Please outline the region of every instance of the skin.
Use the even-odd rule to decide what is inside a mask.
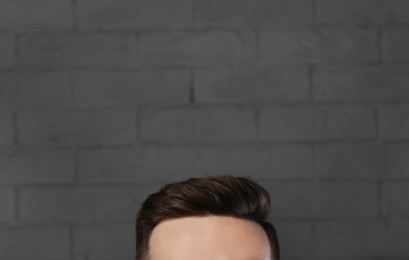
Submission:
[[[252,221],[222,216],[208,216],[204,217],[191,217],[166,220],[160,223],[153,229],[149,243],[150,245],[149,260],[270,260],[270,247],[268,238],[261,226]]]

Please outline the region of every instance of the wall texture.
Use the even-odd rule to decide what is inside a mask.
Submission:
[[[409,253],[409,1],[405,0],[60,0],[0,0],[0,260],[130,260],[134,258],[134,215],[144,197],[165,183],[191,177],[227,173],[250,176],[270,190],[275,205],[271,218],[277,227],[282,245],[283,259],[300,260],[326,259],[339,260],[408,260]]]

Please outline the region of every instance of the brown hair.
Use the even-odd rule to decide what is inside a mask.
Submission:
[[[141,260],[147,257],[149,250],[149,240],[152,232],[156,225],[164,220],[184,217],[213,215],[218,216],[229,216],[244,219],[251,220],[259,224],[267,234],[270,244],[272,259],[279,260],[279,247],[276,232],[274,226],[267,221],[266,218],[270,211],[271,205],[269,194],[264,188],[252,181],[246,178],[229,176],[213,176],[215,177],[197,178],[192,178],[186,181],[169,184],[165,186],[158,192],[150,195],[143,204],[137,215],[136,228],[136,259]]]

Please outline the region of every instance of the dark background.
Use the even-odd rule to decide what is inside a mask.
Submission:
[[[301,260],[323,259],[344,260],[409,260],[409,0],[202,0],[0,0],[0,260],[130,260],[134,258],[134,216],[144,198],[165,183],[192,177],[227,173],[252,177],[268,189],[274,202],[271,218],[278,229],[284,259]]]

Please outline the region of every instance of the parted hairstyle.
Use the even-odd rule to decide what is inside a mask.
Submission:
[[[160,222],[165,220],[185,217],[204,216],[227,216],[254,221],[260,225],[267,235],[270,244],[272,260],[280,260],[279,246],[275,229],[273,225],[266,220],[271,208],[270,198],[268,192],[262,187],[250,179],[242,177],[226,176],[212,176],[214,177],[196,178],[192,178],[182,182],[168,184],[161,188],[159,192],[151,194],[144,202],[137,215],[136,226],[136,260],[147,260],[149,257],[149,241],[153,230]]]

